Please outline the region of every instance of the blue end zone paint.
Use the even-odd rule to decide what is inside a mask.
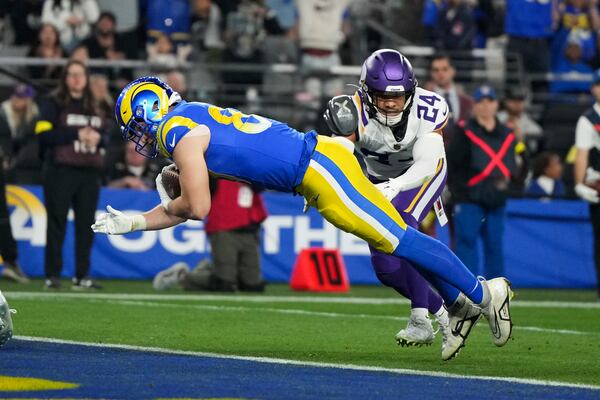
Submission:
[[[180,355],[75,345],[12,340],[0,352],[0,375],[31,377],[77,383],[82,386],[76,389],[28,392],[0,392],[0,398],[66,398],[150,399],[160,397],[274,399],[379,399],[453,398],[470,399],[598,399],[600,391],[569,387],[549,387],[516,383],[408,375],[385,372],[365,371],[279,364],[221,358]]]

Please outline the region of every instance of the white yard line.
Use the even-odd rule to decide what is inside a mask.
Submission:
[[[600,386],[541,380],[510,377],[479,376],[455,374],[433,371],[427,371],[407,369],[399,369],[357,365],[349,364],[336,364],[328,363],[308,362],[293,360],[270,358],[227,355],[211,353],[176,350],[161,348],[114,344],[101,344],[81,342],[48,338],[23,336],[14,336],[18,340],[62,344],[80,345],[98,348],[107,348],[160,353],[165,354],[184,355],[200,357],[209,357],[238,360],[259,362],[263,363],[330,368],[349,370],[380,372],[399,374],[406,375],[405,374],[455,379],[463,379],[489,381],[496,381],[543,386],[566,387],[596,390],[600,390]]]
[[[5,293],[8,299],[22,299],[35,300],[39,299],[52,300],[71,300],[84,298],[93,301],[133,306],[185,308],[193,308],[205,310],[238,311],[257,311],[282,314],[291,314],[332,318],[355,318],[405,321],[409,318],[393,316],[369,314],[357,314],[274,308],[193,304],[188,301],[219,301],[263,303],[286,303],[290,302],[301,303],[323,303],[372,305],[401,304],[408,304],[408,300],[402,299],[344,298],[340,297],[309,297],[221,295],[181,295],[151,294],[122,294],[100,293],[73,293],[23,292],[14,292],[9,294]],[[600,332],[545,328],[536,326],[515,325],[514,329],[525,331],[572,335],[583,335],[600,336]],[[565,304],[592,307],[571,307],[583,309],[596,309],[597,303],[526,302],[522,301],[511,304],[512,308],[521,305],[536,308],[551,308],[548,303],[566,308]],[[173,304],[153,302],[152,300],[175,301],[188,300],[187,304]]]
[[[353,318],[376,319],[407,321],[408,317],[401,317],[381,315],[326,312],[313,311],[294,309],[285,309],[258,307],[228,306],[185,304],[175,304],[151,302],[122,300],[91,300],[91,301],[105,304],[107,303],[130,306],[159,307],[194,309],[217,311],[237,311],[244,312],[253,311],[283,314],[290,314],[334,318]]]
[[[291,314],[333,318],[352,318],[371,319],[388,320],[407,321],[408,317],[402,317],[368,314],[356,314],[344,313],[326,312],[291,309],[267,308],[261,307],[225,306],[186,304],[174,304],[140,301],[118,300],[91,300],[104,303],[109,303],[130,306],[157,307],[180,308],[191,308],[204,310],[225,311],[238,311],[243,312],[252,311],[285,314]],[[523,326],[517,325],[512,329],[540,332],[559,334],[582,335],[588,335],[599,336],[600,332],[591,332],[560,329],[555,329],[530,326]]]
[[[3,292],[7,298],[21,299],[76,298],[127,300],[153,300],[176,301],[182,300],[189,301],[212,301],[235,302],[270,303],[335,303],[371,305],[402,304],[409,304],[408,300],[401,298],[374,298],[346,297],[342,295],[334,297],[320,296],[281,296],[259,295],[239,295],[181,294],[139,294],[105,293],[37,292],[8,292]],[[600,302],[572,302],[550,301],[531,301],[517,300],[512,302],[511,307],[520,308],[555,308],[600,309]]]

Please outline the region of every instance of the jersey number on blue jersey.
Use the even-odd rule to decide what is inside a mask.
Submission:
[[[225,109],[212,105],[208,109],[209,114],[218,124],[228,125],[232,124],[238,131],[249,134],[255,134],[263,132],[272,125],[271,121],[263,117],[256,115],[247,115],[233,108],[227,108]]]

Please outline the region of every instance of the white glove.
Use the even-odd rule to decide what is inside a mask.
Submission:
[[[159,195],[162,207],[167,211],[168,211],[168,207],[170,203],[173,199],[170,198],[165,189],[162,182],[162,172],[157,175],[157,176],[155,180],[156,184],[156,188]]]
[[[577,195],[584,200],[591,203],[598,203],[600,202],[600,198],[598,192],[592,188],[585,185],[581,183],[579,183],[574,188]]]
[[[391,179],[384,182],[375,185],[378,190],[386,197],[386,199],[390,201],[398,195],[401,191],[401,187],[395,179]]]
[[[600,180],[600,171],[597,171],[590,167],[588,167],[586,171],[584,183],[590,184]]]
[[[109,212],[99,216],[91,227],[95,233],[114,234],[122,234],[145,229],[146,225],[145,217],[142,215],[137,215],[129,216],[115,209],[108,205],[106,209]]]

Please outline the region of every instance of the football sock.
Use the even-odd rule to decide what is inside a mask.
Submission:
[[[449,324],[449,317],[448,312],[444,306],[442,306],[438,311],[434,313],[434,314],[436,318],[439,322],[441,324]]]
[[[428,310],[425,308],[412,308],[411,311],[411,317],[414,317],[418,319],[424,319],[428,317]]]
[[[483,285],[467,268],[450,249],[439,241],[428,236],[410,227],[409,226],[393,254],[397,256],[404,257],[413,262],[413,265],[421,270],[425,271],[424,275],[438,278],[462,292],[471,300],[476,304],[481,304],[484,299]],[[432,282],[439,291],[447,304],[451,304],[456,300],[457,296],[450,298],[451,293],[442,293],[445,291],[450,291],[446,288],[438,282]],[[440,289],[438,285],[442,286]]]

